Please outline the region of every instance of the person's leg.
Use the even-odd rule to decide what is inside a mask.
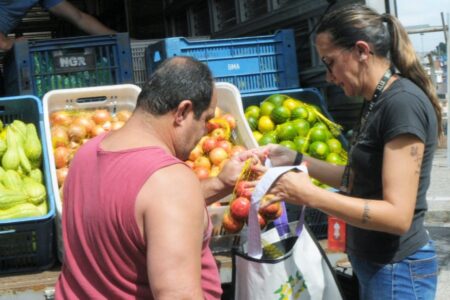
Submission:
[[[384,265],[373,263],[354,257],[350,257],[353,269],[359,281],[360,299],[364,300],[381,299],[386,300],[390,299],[395,300],[422,299],[426,300],[430,299],[434,299],[436,290],[437,280],[437,259],[434,247],[431,241],[412,255],[397,263]]]

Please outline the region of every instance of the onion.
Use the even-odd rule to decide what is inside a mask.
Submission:
[[[66,128],[58,125],[58,126],[53,127],[51,128],[51,132],[52,144],[54,148],[61,146],[65,147],[66,146],[67,146],[69,142],[69,137]]]
[[[130,118],[131,114],[131,112],[127,110],[120,110],[116,115],[119,121],[125,122]]]
[[[102,124],[111,119],[111,116],[109,112],[105,109],[98,109],[97,111],[96,109],[92,117],[93,121],[97,124]]]
[[[101,126],[100,125],[96,125],[93,129],[92,132],[92,136],[94,137],[99,135],[105,132],[105,129]]]
[[[58,111],[56,112],[51,113],[50,118],[50,123],[53,125],[60,125],[67,126],[72,122],[72,118],[67,111]]]
[[[58,185],[60,187],[62,186],[66,178],[68,173],[68,169],[67,167],[63,167],[56,170],[56,173]]]
[[[68,129],[68,134],[71,140],[77,143],[78,143],[86,137],[87,133],[87,132],[86,128],[81,125],[73,124],[71,124]]]
[[[64,147],[56,147],[58,148],[54,149],[55,163],[57,169],[65,167],[69,166],[68,165],[71,153],[71,152],[68,148]]]
[[[89,135],[93,132],[92,131],[96,124],[95,123],[92,119],[86,116],[83,115],[78,117],[73,121],[72,125],[73,124],[80,125],[84,127],[86,130],[86,134]]]
[[[105,122],[101,125],[102,127],[105,131],[110,131],[112,127],[112,125],[111,121],[107,121]]]
[[[111,130],[116,130],[122,128],[125,123],[122,121],[118,121],[116,122],[112,122]]]

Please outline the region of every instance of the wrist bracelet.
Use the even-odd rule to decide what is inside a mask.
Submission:
[[[293,165],[300,165],[302,162],[303,158],[303,154],[299,152],[297,152]]]

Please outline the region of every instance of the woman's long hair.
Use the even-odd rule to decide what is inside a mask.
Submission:
[[[434,108],[436,114],[438,125],[438,136],[441,136],[443,132],[442,125],[442,110],[437,95],[436,90],[418,58],[406,31],[397,18],[389,14],[385,14],[381,15],[372,9],[362,4],[353,4],[345,6],[339,8],[326,15],[317,28],[317,34],[322,33],[329,33],[332,38],[334,44],[340,47],[349,49],[353,47],[357,41],[362,40],[372,45],[374,54],[390,60],[392,65],[399,71],[402,76],[409,79],[422,89],[429,99]]]

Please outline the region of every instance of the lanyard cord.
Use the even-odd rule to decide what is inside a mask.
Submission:
[[[341,183],[341,190],[344,192],[349,192],[350,177],[350,173],[352,164],[352,157],[353,151],[356,145],[360,140],[362,136],[362,132],[366,130],[367,121],[376,103],[383,91],[387,83],[393,74],[390,67],[384,74],[380,80],[377,85],[373,96],[371,100],[368,105],[365,100],[361,111],[358,125],[355,129],[352,135],[347,164],[345,168]]]

